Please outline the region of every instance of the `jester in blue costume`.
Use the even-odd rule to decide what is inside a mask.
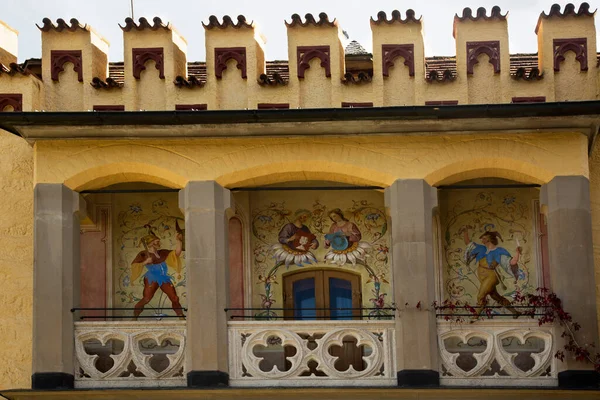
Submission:
[[[506,273],[514,276],[516,285],[518,277],[518,263],[522,251],[521,247],[517,247],[515,256],[513,256],[504,248],[498,246],[498,238],[502,240],[501,235],[497,232],[486,231],[480,236],[481,244],[474,243],[470,239],[467,226],[463,231],[465,245],[467,245],[465,252],[465,263],[470,264],[474,259],[477,264],[477,275],[480,285],[477,297],[477,315],[480,314],[487,304],[487,300],[488,296],[511,312],[517,318],[520,314],[515,308],[511,306],[511,301],[498,293],[496,286],[502,282],[497,267],[501,267]]]
[[[159,288],[165,293],[172,303],[172,306],[176,314],[181,317],[184,316],[182,308],[174,286],[168,273],[168,266],[180,275],[181,271],[181,261],[179,257],[183,251],[182,234],[178,233],[176,237],[176,250],[160,249],[160,240],[152,231],[148,225],[149,234],[141,238],[141,243],[145,249],[138,254],[131,264],[131,281],[134,282],[141,276],[145,267],[146,270],[143,279],[144,287],[142,299],[135,306],[134,317],[138,317],[143,310],[145,305],[151,301],[154,295]]]

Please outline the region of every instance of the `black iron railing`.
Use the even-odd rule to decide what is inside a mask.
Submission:
[[[110,308],[94,307],[87,308],[83,307],[76,307],[71,309],[71,313],[76,314],[76,318],[83,320],[110,320],[133,319],[131,320],[140,319],[154,319],[159,320],[173,318],[180,318],[185,319],[186,315],[177,315],[162,313],[157,313],[164,310],[187,312],[187,308],[148,308],[143,310],[139,316],[132,315],[136,308],[126,307],[108,307]],[[104,311],[104,315],[80,315],[88,312],[93,312],[95,311]],[[112,315],[112,312],[118,312],[120,311],[128,311],[128,315]],[[153,312],[153,315],[148,315],[149,312]]]
[[[276,308],[272,307],[267,309],[263,308],[225,308],[224,311],[229,314],[229,319],[234,320],[275,320],[279,319],[294,320],[348,320],[371,319],[383,320],[388,319],[393,319],[396,308],[392,307],[374,308]],[[309,311],[313,311],[317,314],[325,314],[323,315],[298,315],[297,311],[305,312]],[[349,311],[349,313],[344,315],[330,315],[334,312],[340,312]]]

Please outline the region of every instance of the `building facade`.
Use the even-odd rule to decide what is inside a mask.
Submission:
[[[159,19],[124,20],[124,62],[108,63],[108,41],[78,20],[42,21],[42,57],[17,64],[17,32],[3,23],[0,38],[1,199],[0,226],[7,249],[0,262],[3,286],[0,335],[3,339],[0,385],[8,398],[24,398],[33,390],[231,386],[236,387],[484,387],[589,388],[598,386],[598,316],[600,269],[600,155],[596,141],[600,126],[600,66],[593,11],[586,2],[542,12],[535,27],[539,45],[537,54],[509,54],[507,16],[499,8],[466,10],[454,18],[455,57],[425,57],[421,21],[412,10],[372,16],[373,54],[354,42],[344,47],[340,25],[326,15],[293,15],[287,23],[289,61],[265,61],[265,39],[247,18],[210,17],[205,25],[207,62],[187,62],[185,38]]]

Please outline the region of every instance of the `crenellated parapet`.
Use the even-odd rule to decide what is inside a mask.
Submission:
[[[77,20],[43,20],[39,27],[42,37],[41,61],[31,60],[17,64],[17,31],[0,23],[0,106],[4,111],[32,110],[67,111],[265,109],[475,104],[523,102],[592,100],[600,98],[600,78],[593,11],[589,4],[583,2],[578,8],[571,4],[561,7],[556,5],[541,13],[536,25],[532,25],[538,40],[538,52],[531,54],[511,54],[509,48],[508,13],[495,6],[491,10],[466,8],[454,16],[453,35],[456,43],[455,56],[425,57],[422,18],[413,10],[385,12],[370,17],[372,46],[363,46],[355,40],[345,46],[340,23],[326,14],[293,15],[285,21],[288,40],[288,61],[265,61],[266,40],[255,22],[241,15],[236,18],[211,16],[202,23],[205,31],[206,61],[188,62],[186,41],[171,24],[156,18],[125,19],[121,27],[124,40],[123,61],[108,63],[108,42],[88,25]]]

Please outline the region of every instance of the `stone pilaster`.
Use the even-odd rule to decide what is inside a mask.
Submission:
[[[228,222],[224,211],[231,206],[231,193],[213,181],[195,181],[188,183],[180,193],[179,204],[185,216],[186,236],[185,234],[188,303],[187,322],[187,338],[186,363],[188,387],[196,387],[213,386],[228,383],[228,341],[227,318],[224,310],[227,306],[229,282],[228,253]]]
[[[49,389],[72,388],[74,384],[74,361],[73,315],[69,310],[79,304],[79,272],[80,268],[79,235],[80,219],[79,210],[86,210],[78,193],[72,191],[62,184],[37,184],[34,190],[34,287],[33,310],[33,366],[32,389]]]
[[[545,210],[547,220],[550,275],[552,290],[562,299],[565,310],[571,314],[574,321],[581,324],[581,330],[576,333],[579,344],[595,344],[598,350],[598,338],[593,250],[589,182],[585,176],[558,176],[542,187],[541,200]],[[593,364],[585,362],[578,362],[568,353],[564,362],[559,364],[559,387],[588,387],[596,385],[600,382],[600,375],[593,371]]]
[[[400,310],[396,315],[396,329],[398,386],[439,386],[437,335],[435,313],[416,309],[416,305],[419,301],[427,309],[435,299],[435,278],[433,234],[433,211],[437,204],[437,189],[430,186],[424,180],[410,179],[395,181],[385,192],[386,205],[391,216],[392,236],[394,299]],[[409,306],[404,309],[407,302]]]

